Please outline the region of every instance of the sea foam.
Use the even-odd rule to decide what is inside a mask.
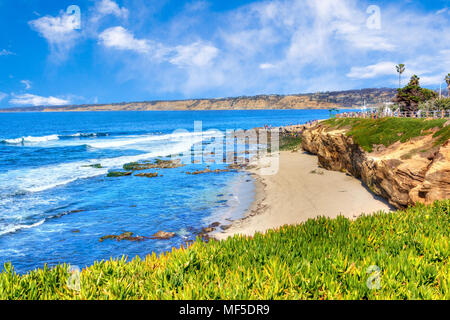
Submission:
[[[81,161],[71,162],[54,165],[12,170],[5,173],[0,174],[0,190],[18,190],[30,192],[39,192],[68,184],[80,179],[84,179],[104,175],[111,169],[120,168],[123,164],[158,157],[168,156],[181,153],[189,150],[194,144],[202,141],[202,136],[198,134],[176,134],[173,136],[167,135],[163,138],[159,137],[160,140],[168,140],[156,145],[151,146],[152,150],[150,151],[148,146],[144,145],[140,146],[137,150],[142,150],[143,154],[102,159],[92,159]],[[143,139],[130,138],[119,143],[122,147],[126,145],[136,144],[136,141],[142,142],[149,141],[153,141],[155,137],[148,137]],[[93,168],[88,166],[97,163],[101,163],[102,168]],[[111,147],[114,143],[110,141],[105,143],[102,147]],[[169,141],[174,138],[175,141]]]

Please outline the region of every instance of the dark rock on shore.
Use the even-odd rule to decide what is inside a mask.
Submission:
[[[215,228],[221,225],[220,224],[219,222],[215,222],[213,223],[208,227],[210,227]]]
[[[211,239],[211,236],[208,234],[216,230],[216,228],[220,226],[220,224],[219,222],[215,222],[206,227],[201,229],[200,232],[194,232],[194,234],[195,234],[203,240],[207,242]]]
[[[201,234],[205,233],[209,233],[215,231],[216,228],[214,227],[205,227],[205,229],[204,227],[200,233]]]

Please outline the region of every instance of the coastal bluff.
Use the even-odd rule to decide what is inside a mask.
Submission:
[[[245,110],[280,109],[319,109],[342,108],[361,107],[364,102],[375,105],[392,100],[396,93],[395,89],[385,88],[368,88],[370,89],[339,91],[310,93],[300,94],[280,95],[276,94],[270,95],[241,96],[237,97],[202,99],[170,100],[162,100],[135,102],[127,102],[103,104],[95,104],[52,106],[36,106],[30,107],[0,108],[0,112],[63,112],[68,111],[72,112],[79,111],[178,111],[219,110]]]
[[[414,137],[404,142],[398,141],[388,146],[381,145],[374,145],[370,152],[363,149],[349,133],[350,127],[334,127],[325,121],[304,130],[302,134],[302,148],[306,151],[318,156],[319,163],[324,169],[347,172],[353,176],[360,179],[372,192],[388,200],[390,204],[398,208],[402,208],[419,203],[429,204],[437,200],[450,198],[450,143],[448,139],[442,143],[437,144],[434,134],[438,131],[438,127],[426,132],[420,136]],[[450,121],[444,124],[444,129],[449,125]]]

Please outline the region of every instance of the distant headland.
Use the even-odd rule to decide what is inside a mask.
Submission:
[[[365,104],[370,105],[378,105],[392,100],[398,90],[390,88],[373,88],[368,89],[314,93],[281,95],[267,95],[245,96],[225,98],[207,99],[167,100],[132,102],[127,102],[103,104],[51,106],[41,106],[23,107],[0,109],[0,112],[56,112],[79,111],[161,111],[184,110],[247,110],[270,109],[320,109],[360,107]]]

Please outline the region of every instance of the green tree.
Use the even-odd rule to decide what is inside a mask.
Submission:
[[[398,64],[396,67],[397,73],[399,73],[399,88],[401,88],[401,75],[404,73],[405,69],[405,65],[403,64]]]
[[[424,88],[420,88],[420,79],[417,75],[413,75],[408,85],[403,88],[396,90],[398,91],[396,97],[392,100],[400,106],[400,110],[409,112],[413,111],[417,111],[419,104],[437,98],[437,93],[431,90]]]
[[[420,79],[417,75],[413,75],[411,78],[409,85],[416,86],[420,86]]]

